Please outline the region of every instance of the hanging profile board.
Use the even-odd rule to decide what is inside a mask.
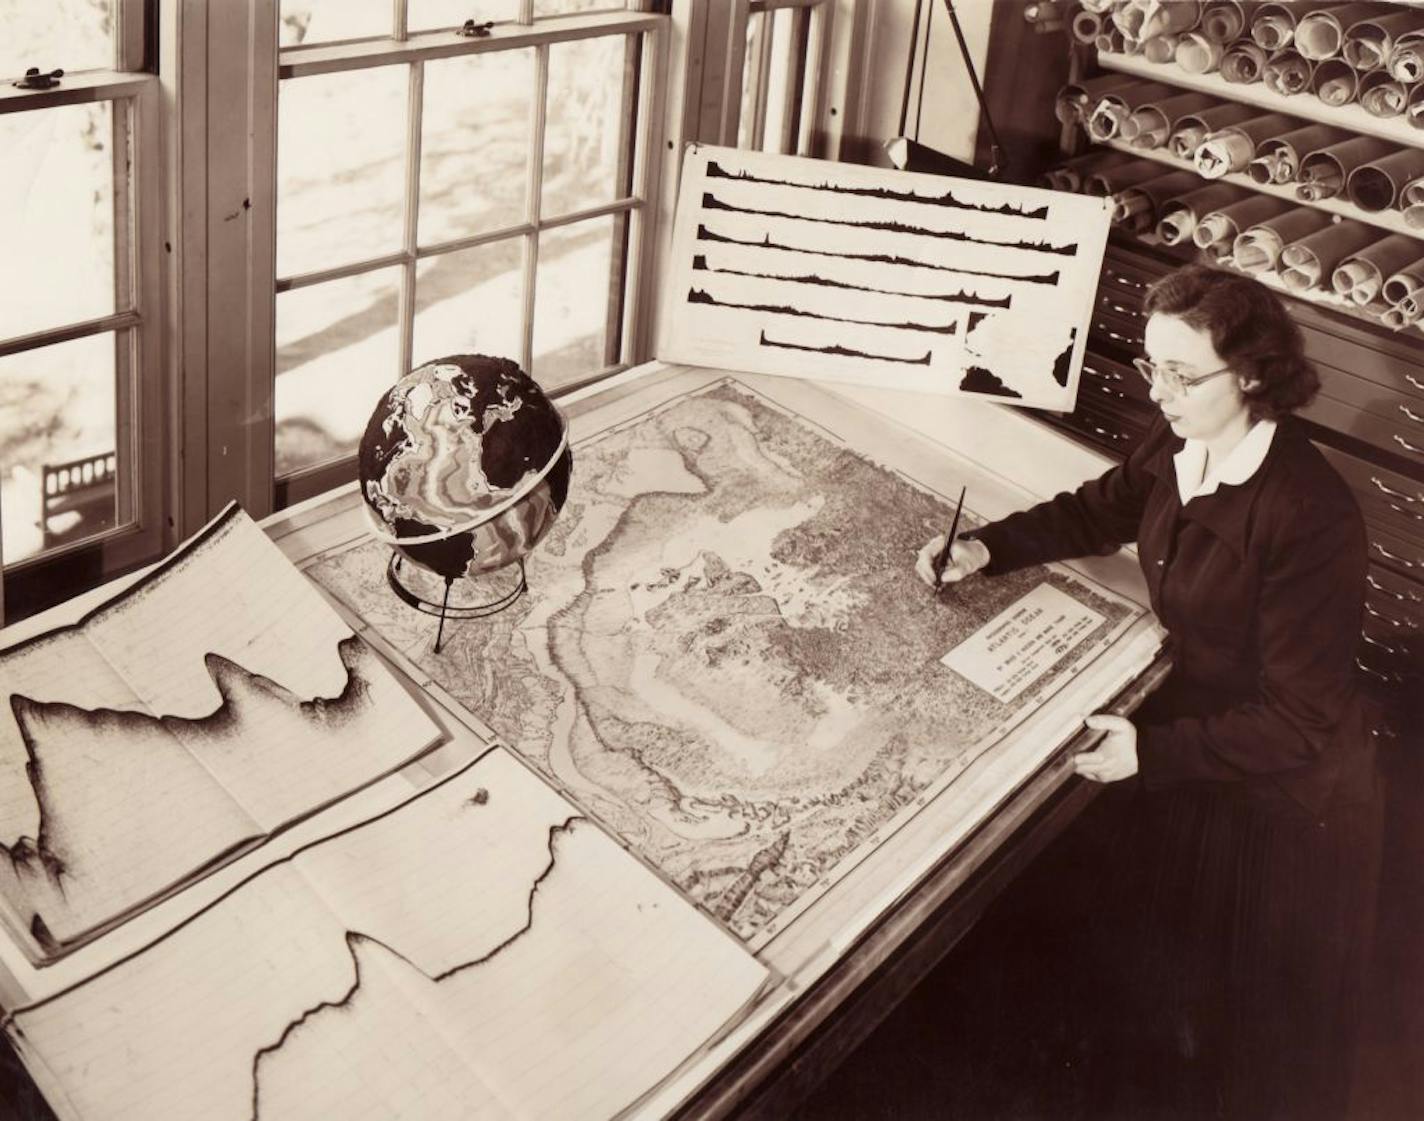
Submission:
[[[694,144],[685,152],[659,356],[662,361],[966,396],[1059,411],[1073,409],[1109,224],[1107,200],[1055,191]]]

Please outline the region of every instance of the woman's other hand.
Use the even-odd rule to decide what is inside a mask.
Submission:
[[[1080,753],[1073,757],[1073,765],[1077,774],[1094,781],[1108,783],[1131,777],[1138,772],[1137,731],[1131,721],[1119,716],[1104,714],[1094,714],[1085,718],[1085,725],[1090,729],[1107,732],[1104,737],[1093,750]]]
[[[952,546],[951,555],[942,575],[943,583],[955,583],[986,567],[991,557],[987,547],[976,539],[957,539]],[[918,553],[915,568],[916,573],[921,580],[931,587],[935,587],[934,565],[945,540],[944,535],[938,535],[930,540]]]

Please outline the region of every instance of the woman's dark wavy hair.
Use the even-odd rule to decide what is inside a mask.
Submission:
[[[1218,354],[1242,379],[1257,381],[1256,389],[1242,391],[1253,420],[1277,419],[1307,404],[1319,389],[1319,376],[1305,357],[1303,336],[1280,298],[1264,284],[1244,275],[1194,263],[1173,271],[1151,284],[1144,302],[1144,312],[1168,314],[1197,329],[1207,331]]]

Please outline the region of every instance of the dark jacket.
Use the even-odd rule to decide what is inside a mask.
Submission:
[[[1322,816],[1329,805],[1368,798],[1373,760],[1358,693],[1355,659],[1361,631],[1367,558],[1363,520],[1351,491],[1307,438],[1298,421],[1282,419],[1264,461],[1249,481],[1180,503],[1172,457],[1184,444],[1161,419],[1127,460],[1099,478],[976,532],[991,552],[990,574],[1048,561],[1108,552],[1136,540],[1153,610],[1167,631],[1174,669],[1160,692],[1136,714],[1140,780],[1151,789],[1186,783],[1230,784],[1229,792]]]

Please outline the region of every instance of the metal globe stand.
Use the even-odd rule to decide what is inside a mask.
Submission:
[[[440,653],[445,619],[468,620],[491,616],[510,608],[528,589],[524,558],[517,560],[519,578],[511,590],[483,603],[449,605],[450,592],[457,579],[453,577],[444,577],[444,596],[439,603],[424,597],[405,585],[401,577],[404,558],[398,553],[392,553],[387,568],[388,583],[399,599],[417,611],[440,618],[433,650],[436,654]]]

